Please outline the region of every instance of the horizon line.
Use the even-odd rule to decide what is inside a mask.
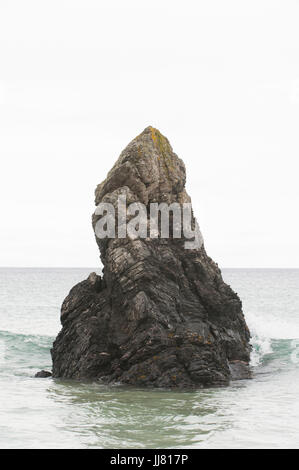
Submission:
[[[12,266],[2,265],[4,266],[0,266],[0,269],[102,269],[102,267],[100,266],[14,266],[16,265]],[[279,269],[298,270],[299,268],[299,267],[277,266],[273,267],[253,266],[224,266],[220,267],[218,264],[218,266],[220,270],[225,269],[262,269],[266,270],[275,269]]]

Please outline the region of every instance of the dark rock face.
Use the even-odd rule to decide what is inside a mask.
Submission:
[[[52,373],[48,371],[42,370],[38,372],[37,372],[34,377],[39,378],[47,378],[52,376]]]
[[[53,367],[53,376],[78,379],[98,379],[105,383],[115,382],[143,386],[190,388],[214,385],[227,385],[230,379],[249,377],[250,335],[244,319],[240,298],[223,281],[219,268],[207,255],[203,246],[195,249],[184,249],[184,239],[138,238],[129,237],[123,238],[96,239],[100,249],[104,272],[103,278],[93,273],[87,279],[73,287],[62,306],[61,315],[62,329],[54,342],[52,351]],[[127,203],[141,202],[148,207],[151,202],[180,203],[191,202],[185,190],[185,165],[173,151],[167,139],[155,129],[148,127],[126,147],[105,180],[96,188],[96,203],[109,202],[115,206],[119,194],[126,195]],[[100,216],[93,215],[94,228]]]

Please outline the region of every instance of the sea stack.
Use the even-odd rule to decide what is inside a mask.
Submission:
[[[170,229],[168,238],[162,238],[160,223],[157,236],[134,236],[126,232],[120,236],[116,228],[116,237],[96,238],[100,251],[103,267],[103,277],[91,272],[89,277],[72,288],[62,305],[61,314],[62,328],[55,341],[51,350],[53,362],[53,378],[91,379],[110,384],[116,383],[147,387],[188,388],[228,384],[231,379],[249,378],[250,334],[243,315],[241,302],[238,295],[223,281],[219,267],[207,255],[203,243],[192,248],[186,248],[186,237],[175,238],[173,220],[170,212],[169,223]],[[192,203],[185,189],[186,174],[184,163],[173,151],[169,141],[156,129],[148,127],[125,148],[104,181],[96,187],[95,198],[96,207],[105,202],[115,207],[116,224],[120,216],[116,208],[121,196],[126,202],[126,207],[133,203],[142,203],[145,208],[145,216],[150,226],[150,204],[164,203],[182,205]],[[103,217],[97,210],[93,216],[93,227],[96,233],[97,222]],[[192,227],[197,225],[191,211]],[[125,222],[132,220],[132,215],[127,214]]]

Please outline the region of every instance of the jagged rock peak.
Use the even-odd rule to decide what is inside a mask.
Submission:
[[[105,193],[110,192],[119,187],[133,186],[132,190],[135,190],[140,202],[146,203],[155,201],[157,197],[157,187],[160,187],[159,195],[162,200],[168,202],[173,191],[178,192],[182,191],[185,185],[186,177],[184,163],[173,151],[168,139],[161,134],[158,130],[152,127],[148,127],[133,140],[129,144],[123,151],[115,164],[103,182],[97,186],[95,194],[96,196],[95,203],[98,204],[102,199]]]

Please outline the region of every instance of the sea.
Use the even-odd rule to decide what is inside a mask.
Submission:
[[[299,269],[222,269],[224,280],[238,293],[243,303],[243,310],[252,336],[251,379],[231,382],[227,387],[202,389],[195,391],[174,391],[159,389],[143,389],[118,385],[104,386],[94,382],[85,383],[51,378],[42,379],[34,378],[34,374],[41,369],[51,370],[50,348],[60,328],[60,306],[72,286],[86,278],[91,271],[101,272],[98,268],[0,268],[0,449],[25,448],[107,448],[111,449],[142,448],[299,448]]]

